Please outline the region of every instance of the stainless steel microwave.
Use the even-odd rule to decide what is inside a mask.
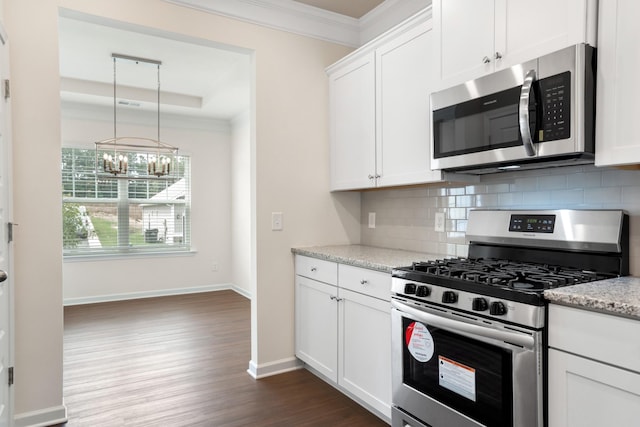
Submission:
[[[438,92],[431,93],[432,169],[480,174],[511,170],[594,163],[595,89],[596,50],[588,44],[578,44],[547,55]]]

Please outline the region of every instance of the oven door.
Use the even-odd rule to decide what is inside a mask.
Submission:
[[[408,423],[396,415],[405,413],[431,427],[478,427],[539,427],[543,426],[542,333],[504,325],[468,315],[417,305],[411,302],[392,299],[392,373],[394,416],[393,422],[404,427]]]

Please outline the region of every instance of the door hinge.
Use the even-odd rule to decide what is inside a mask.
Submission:
[[[10,386],[14,384],[14,369],[13,367],[9,367],[8,370],[8,385]]]
[[[10,87],[10,81],[9,79],[5,79],[4,82],[4,98],[5,100],[9,99],[11,94]]]
[[[7,225],[8,228],[7,233],[8,239],[8,243],[11,243],[13,240],[13,232],[14,226],[19,225],[11,222],[8,222]]]

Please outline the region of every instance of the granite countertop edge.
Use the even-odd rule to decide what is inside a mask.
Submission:
[[[545,291],[544,296],[550,302],[569,306],[602,312],[608,314],[632,318],[640,320],[640,277],[625,276],[616,278],[570,286]]]
[[[302,247],[295,247],[291,249],[292,253],[347,265],[365,268],[378,271],[390,273],[393,268],[402,266],[411,265],[412,262],[430,260],[446,257],[442,255],[378,247],[362,245],[328,245],[326,246]]]

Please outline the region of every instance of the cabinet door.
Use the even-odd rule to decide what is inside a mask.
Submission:
[[[578,43],[585,42],[595,46],[597,2],[593,0],[538,0],[534,2],[527,0],[496,0],[495,52],[499,53],[502,58],[495,61],[496,69],[506,68],[547,54]]]
[[[329,79],[330,89],[330,133],[331,155],[331,190],[361,189],[375,186],[375,79],[374,53],[370,52],[347,63],[342,67],[331,74]]]
[[[433,87],[433,35],[431,22],[425,22],[385,44],[376,50],[376,104],[377,122],[376,142],[378,186],[387,186],[404,185],[438,181],[442,179],[442,172],[430,170],[430,139],[429,120],[430,110],[429,97]]]
[[[600,427],[605,426],[628,427],[636,427],[640,418],[640,374],[618,368],[557,350],[549,349],[549,427]]]
[[[337,287],[329,285],[300,276],[296,276],[295,291],[295,342],[296,356],[300,359],[332,381],[337,382],[337,324],[338,318]]]
[[[385,301],[346,290],[340,288],[339,355],[339,385],[366,403],[386,417],[391,418],[391,350],[390,303]]]
[[[640,134],[637,128],[637,121],[640,116],[640,87],[637,83],[637,77],[640,66],[640,51],[637,40],[640,36],[640,27],[637,19],[640,15],[640,2],[632,0],[599,1],[598,54],[597,74],[596,155],[595,162],[597,166],[635,164],[640,163]]]
[[[438,82],[438,89],[452,86],[488,73],[494,70],[493,60],[494,48],[495,9],[494,0],[433,0],[434,49],[435,67],[435,76]]]

